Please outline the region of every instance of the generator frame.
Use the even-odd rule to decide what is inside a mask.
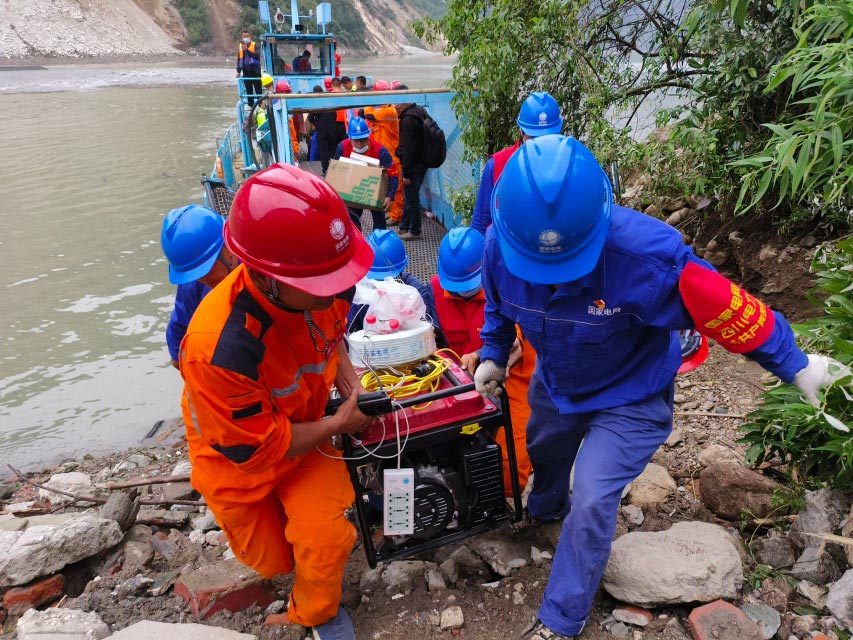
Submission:
[[[371,450],[370,454],[357,459],[352,436],[344,435],[342,441],[345,461],[356,496],[354,508],[367,560],[370,567],[375,568],[377,563],[404,559],[493,529],[503,522],[520,520],[522,509],[521,495],[509,402],[505,389],[501,388],[501,393],[495,398],[490,397],[488,401],[500,408],[487,414],[470,417],[410,434],[402,452],[413,452],[440,445],[477,438],[480,431],[485,430],[493,439],[499,429],[504,427],[512,493],[512,507],[503,499],[504,510],[487,521],[466,529],[451,531],[389,553],[377,549],[372,539],[365,500],[371,489],[362,486],[358,476],[358,469],[366,463],[379,462],[397,453],[398,443],[394,436],[387,436],[380,445]],[[395,406],[403,409],[473,391],[476,387],[471,383],[440,390],[395,402]],[[478,430],[466,432],[463,427],[477,424]]]

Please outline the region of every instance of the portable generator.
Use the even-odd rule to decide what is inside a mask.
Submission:
[[[503,522],[517,518],[521,511],[521,499],[511,421],[506,393],[500,394],[499,400],[482,398],[475,390],[470,375],[450,358],[444,358],[443,372],[431,389],[393,400],[382,391],[361,397],[359,404],[366,413],[383,415],[359,435],[343,437],[344,457],[356,495],[355,511],[369,566],[375,567],[377,562],[402,559],[494,528]],[[501,427],[506,430],[507,455],[511,471],[512,507],[505,498],[501,447],[495,441],[495,434]]]

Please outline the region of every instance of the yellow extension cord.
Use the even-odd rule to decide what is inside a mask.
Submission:
[[[458,363],[460,359],[457,353],[449,349],[440,349],[424,360],[433,365],[433,369],[428,375],[421,377],[412,373],[413,368],[422,362],[396,367],[378,368],[366,371],[361,378],[362,385],[368,392],[383,390],[393,399],[399,399],[411,397],[426,392],[436,391],[439,385],[439,381],[444,372],[450,368],[451,362],[446,358],[438,357],[442,353],[449,355]],[[424,408],[429,405],[424,405],[417,408]]]

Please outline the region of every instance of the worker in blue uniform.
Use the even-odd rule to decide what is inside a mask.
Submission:
[[[561,132],[563,122],[557,102],[551,95],[545,92],[536,92],[529,95],[522,105],[516,121],[519,128],[519,138],[515,143],[493,154],[486,163],[479,186],[471,223],[471,227],[485,235],[487,228],[492,224],[491,204],[494,187],[509,159],[527,140],[545,135],[557,134]]]
[[[179,348],[193,314],[206,294],[227,276],[240,263],[225,246],[223,237],[224,217],[205,207],[197,205],[188,205],[169,212],[164,219],[161,235],[161,245],[169,264],[169,281],[177,286],[175,305],[165,332],[172,365],[177,368]]]
[[[390,277],[416,289],[425,303],[427,319],[434,325],[437,346],[442,349],[446,344],[438,319],[432,287],[405,270],[409,260],[404,244],[398,235],[392,230],[383,229],[371,232],[366,238],[374,253],[374,261],[366,277],[373,280],[383,280]],[[352,333],[363,329],[364,319],[368,306],[360,304],[353,304],[348,315],[348,332]]]
[[[828,357],[802,353],[785,318],[721,275],[683,244],[680,234],[665,223],[630,209],[614,205],[610,183],[591,152],[574,138],[550,134],[527,142],[509,160],[495,190],[492,205],[493,223],[486,236],[483,264],[483,282],[486,299],[482,360],[474,375],[478,392],[491,395],[505,378],[507,361],[519,325],[539,357],[529,390],[531,416],[527,426],[528,453],[533,466],[534,482],[524,522],[564,521],[543,603],[525,638],[543,640],[571,638],[582,632],[609,555],[622,491],[643,469],[671,431],[673,380],[682,359],[676,330],[695,328],[731,352],[742,353],[785,381],[796,385],[810,402],[816,402],[817,393],[844,373],[840,365]],[[574,484],[570,493],[570,474],[574,465]]]

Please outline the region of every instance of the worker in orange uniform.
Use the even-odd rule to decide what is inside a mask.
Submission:
[[[449,347],[461,356],[461,363],[472,375],[480,361],[479,351],[483,344],[480,335],[484,322],[485,299],[481,281],[481,265],[484,243],[483,235],[471,227],[458,227],[449,231],[440,244],[437,269],[438,273],[431,281],[438,318]],[[536,353],[519,332],[507,368],[511,371],[504,384],[509,398],[520,488],[524,490],[532,470],[526,448],[526,426],[530,413],[527,398],[528,386],[535,367]],[[506,448],[505,432],[501,429],[496,438],[503,451],[505,495],[511,495],[509,464]]]
[[[225,532],[237,559],[267,578],[292,571],[295,575],[286,618],[287,632],[294,638],[311,626],[315,638],[355,639],[352,621],[339,605],[344,568],[357,536],[344,514],[355,498],[344,464],[329,443],[333,435],[357,432],[372,420],[358,409],[357,394],[364,391],[342,344],[353,287],[370,269],[374,257],[367,243],[351,224],[341,198],[320,178],[290,165],[277,164],[248,178],[236,195],[224,231],[225,244],[243,263],[203,299],[182,343],[179,363],[185,386],[182,405],[192,467],[192,481]],[[348,399],[330,418],[322,419],[332,384]]]
[[[401,168],[399,159],[393,153],[399,145],[399,121],[396,109],[392,104],[364,107],[364,117],[372,126],[372,138],[391,153],[396,175],[401,175]],[[403,204],[403,189],[397,189],[385,222],[387,226],[398,226],[402,218]],[[376,80],[373,89],[377,91],[386,91],[390,89],[388,82],[383,80]]]

